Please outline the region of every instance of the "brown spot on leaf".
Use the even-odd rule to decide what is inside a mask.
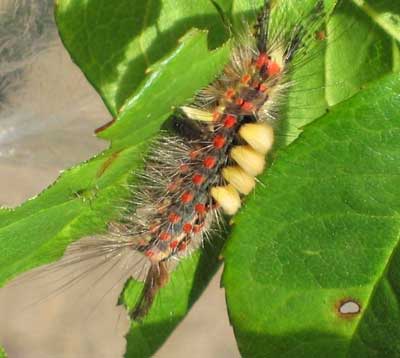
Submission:
[[[325,40],[327,36],[325,31],[324,30],[320,30],[315,32],[315,36],[316,40],[323,41]]]

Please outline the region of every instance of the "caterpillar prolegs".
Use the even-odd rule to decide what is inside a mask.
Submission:
[[[139,175],[139,183],[131,195],[136,207],[124,217],[120,223],[111,225],[118,238],[118,245],[139,251],[150,263],[141,297],[131,314],[133,319],[140,319],[146,315],[159,289],[165,285],[169,278],[168,262],[185,255],[190,245],[199,246],[205,239],[210,229],[222,220],[223,215],[232,216],[239,210],[243,197],[251,193],[256,184],[256,176],[264,172],[266,156],[273,146],[274,138],[273,121],[279,117],[279,108],[288,88],[292,85],[290,73],[295,57],[307,48],[306,43],[314,36],[321,17],[322,6],[319,2],[305,22],[293,24],[281,24],[275,32],[269,24],[271,7],[266,2],[253,29],[247,28],[240,34],[235,36],[236,44],[232,49],[230,61],[216,80],[198,93],[191,104],[181,107],[173,117],[177,134],[165,133],[154,143],[146,161],[143,173]]]

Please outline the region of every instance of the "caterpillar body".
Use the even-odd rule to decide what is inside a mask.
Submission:
[[[192,245],[199,246],[206,238],[210,228],[220,222],[223,215],[233,216],[241,206],[242,198],[250,193],[256,185],[256,176],[264,172],[266,156],[273,146],[274,136],[272,121],[278,117],[280,104],[285,93],[292,83],[289,78],[295,55],[304,51],[306,42],[318,25],[317,17],[321,4],[317,5],[308,25],[298,24],[287,29],[276,31],[269,30],[269,2],[265,3],[253,31],[248,29],[237,39],[238,44],[233,48],[230,60],[223,72],[215,81],[197,94],[192,104],[180,108],[175,114],[173,120],[177,129],[177,135],[165,134],[155,143],[146,161],[145,168],[132,195],[136,208],[119,222],[109,226],[117,238],[111,248],[129,248],[142,254],[150,264],[141,296],[131,315],[133,319],[139,320],[147,314],[158,290],[167,283],[169,275],[168,262],[184,256]]]

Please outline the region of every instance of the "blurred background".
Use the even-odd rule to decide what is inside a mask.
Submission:
[[[89,158],[107,147],[107,143],[96,138],[93,134],[93,130],[111,119],[100,98],[70,59],[59,38],[53,17],[53,0],[0,0],[0,206],[13,207],[38,194],[58,177],[60,171]],[[99,272],[93,270],[79,283],[55,290],[71,271],[78,272],[85,270],[85,263],[59,270],[41,270],[39,274],[25,275],[0,289],[0,344],[4,346],[10,358],[68,358],[83,357],[109,358],[122,357],[125,349],[125,337],[129,324],[125,311],[116,303],[123,282],[113,288],[118,272],[113,272],[98,281]],[[190,357],[239,357],[235,342],[225,309],[224,292],[219,286],[220,272],[186,318],[154,357],[186,357],[190,351]]]

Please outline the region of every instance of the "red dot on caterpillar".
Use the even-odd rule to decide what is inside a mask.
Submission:
[[[208,156],[204,158],[203,163],[204,167],[208,169],[212,169],[216,164],[217,160],[214,156]]]
[[[225,137],[222,135],[216,135],[213,140],[213,144],[214,148],[219,149],[220,149],[225,146],[226,141]]]
[[[235,90],[232,88],[228,88],[225,93],[224,96],[227,99],[231,99],[235,94]]]
[[[168,221],[173,224],[174,224],[178,223],[181,219],[181,215],[180,217],[179,215],[175,213],[171,213],[168,218]]]
[[[170,246],[171,249],[174,249],[178,246],[179,242],[178,240],[175,240],[171,242],[169,246]]]
[[[162,241],[167,241],[171,239],[171,234],[170,234],[167,232],[161,232],[159,236],[159,239]]]
[[[148,251],[145,251],[145,256],[149,257],[149,258],[154,256],[154,251],[150,250],[146,250]]]
[[[270,61],[268,65],[267,70],[269,76],[273,76],[279,74],[281,71],[281,69],[277,62],[271,61]]]
[[[199,203],[195,205],[195,211],[200,214],[204,214],[206,211],[206,206],[204,204],[200,203]]]
[[[205,177],[202,175],[198,173],[196,173],[192,178],[192,182],[196,185],[200,185],[205,181]]]
[[[186,233],[190,233],[192,230],[192,224],[188,223],[185,223],[183,226],[183,231]]]
[[[186,204],[191,202],[192,201],[194,196],[192,192],[188,191],[186,192],[185,192],[181,195],[181,199],[180,197],[182,203]]]
[[[268,63],[269,59],[268,55],[265,53],[260,53],[256,61],[256,66],[259,70],[260,69],[265,65]]]
[[[236,117],[230,114],[227,114],[224,120],[224,127],[227,128],[232,128],[237,122],[237,121]]]
[[[248,84],[249,80],[250,82],[251,76],[249,74],[245,74],[241,79],[241,83],[244,84]]]
[[[243,110],[244,110],[248,112],[252,111],[254,108],[253,104],[251,102],[245,101],[244,101],[241,106]]]

